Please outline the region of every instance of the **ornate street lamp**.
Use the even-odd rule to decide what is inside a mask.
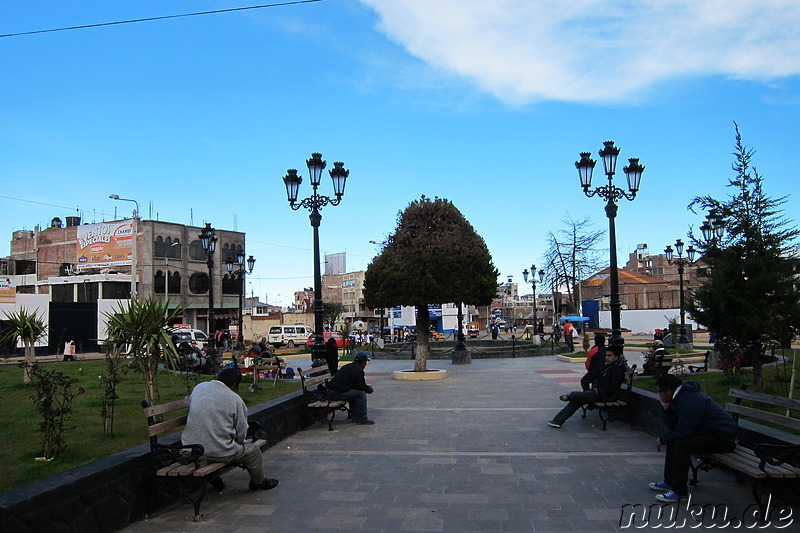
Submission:
[[[297,169],[288,169],[287,174],[283,179],[286,189],[288,201],[293,211],[304,207],[310,211],[310,222],[313,229],[314,263],[314,300],[312,308],[315,318],[315,341],[312,347],[312,367],[320,366],[325,364],[325,347],[323,339],[323,320],[324,310],[321,287],[319,228],[321,218],[320,209],[329,204],[335,206],[339,204],[344,194],[346,180],[349,175],[349,170],[345,169],[342,162],[334,162],[334,168],[329,171],[332,181],[335,198],[318,194],[317,190],[326,164],[320,153],[312,153],[311,158],[306,161],[309,172],[309,177],[313,191],[311,196],[299,201],[298,197],[299,187],[303,179],[297,175]]]
[[[617,213],[617,200],[624,198],[630,201],[634,199],[639,189],[642,174],[645,167],[639,164],[639,158],[629,158],[629,165],[623,168],[627,178],[628,186],[628,192],[613,185],[613,180],[617,159],[620,149],[614,146],[613,141],[605,141],[603,149],[598,152],[604,163],[605,173],[608,179],[608,184],[590,191],[593,170],[596,162],[590,158],[591,153],[587,152],[581,153],[581,160],[575,163],[579,173],[580,183],[587,198],[596,195],[606,200],[605,212],[609,220],[610,258],[610,304],[612,327],[612,332],[609,341],[609,347],[617,345],[622,350],[624,343],[621,333],[619,286],[616,245],[615,220]]]
[[[214,302],[213,271],[213,255],[215,251],[217,240],[214,228],[207,222],[198,237],[205,252],[206,251],[209,282],[209,297],[208,320],[208,325],[209,329],[208,334],[211,347],[215,347],[216,338],[215,333]]]
[[[533,335],[531,339],[535,345],[539,343],[534,339],[538,339],[538,328],[536,291],[537,280],[535,275],[536,271],[535,265],[531,265],[530,273],[531,277],[530,282],[532,286],[533,294],[533,309],[532,313],[533,325]],[[543,269],[540,269],[538,273],[539,281],[542,282],[544,278],[545,273]],[[529,271],[526,268],[523,272],[523,277],[525,282],[528,282]]]
[[[713,245],[724,236],[725,226],[723,219],[710,212],[700,228],[704,239],[708,243]]]
[[[244,267],[245,259],[245,253],[241,250],[237,252],[236,261],[228,260],[225,262],[227,271],[235,276],[239,282],[238,299],[238,328],[237,345],[240,350],[244,348],[243,323],[243,295],[245,291],[245,274],[252,274],[256,260],[251,254],[247,261],[247,271]],[[236,265],[236,270],[233,269]]]
[[[679,280],[680,285],[679,294],[680,316],[680,336],[678,342],[681,344],[688,344],[688,339],[686,333],[684,297],[684,267],[693,263],[696,251],[692,245],[686,250],[687,254],[687,258],[683,258],[684,243],[678,238],[675,244],[675,251],[671,246],[667,246],[664,251],[667,260],[669,264],[678,266]],[[677,258],[672,254],[677,251]]]

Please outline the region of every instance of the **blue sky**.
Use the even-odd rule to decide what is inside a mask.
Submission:
[[[581,151],[597,152],[608,139],[622,147],[621,162],[636,156],[646,167],[639,195],[633,202],[621,201],[617,223],[620,259],[645,242],[654,254],[703,221],[685,208],[695,195],[726,195],[736,120],[771,196],[789,195],[785,214],[795,222],[800,212],[795,174],[800,116],[800,3],[780,0],[696,1],[514,0],[326,0],[310,3],[79,30],[0,38],[0,159],[2,255],[7,255],[11,232],[77,214],[88,222],[124,218],[132,204],[107,199],[110,193],[138,200],[143,217],[247,232],[247,251],[258,259],[247,290],[274,304],[289,304],[294,290],[313,286],[312,237],[307,212],[289,209],[282,180],[287,168],[300,169],[302,197],[310,195],[305,161],[313,150],[321,152],[330,166],[340,159],[351,172],[343,202],[322,210],[321,252],[347,252],[348,270],[364,269],[377,250],[375,245],[394,229],[398,211],[423,194],[451,199],[484,238],[503,280],[540,261],[548,233],[561,230],[563,217],[592,218],[596,230],[607,229],[602,200],[583,196],[574,165]],[[101,1],[6,0],[0,4],[0,35],[12,33],[255,5],[231,0]],[[329,179],[320,192],[332,194]]]

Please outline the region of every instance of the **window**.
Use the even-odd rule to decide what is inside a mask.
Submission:
[[[166,282],[164,272],[160,270],[155,272],[153,283],[153,289],[155,294],[164,294],[165,290]]]
[[[15,263],[15,273],[19,275],[32,274],[36,273],[36,262],[31,260],[16,260]]]
[[[131,284],[123,282],[104,282],[102,291],[103,293],[103,298],[108,299],[128,299],[130,295]]]
[[[204,294],[208,293],[209,289],[209,278],[207,274],[203,273],[195,273],[190,276],[189,281],[189,291],[194,294]]]
[[[222,294],[237,295],[240,293],[241,282],[236,275],[232,274],[226,274],[222,279]]]
[[[55,285],[51,286],[51,296],[53,302],[74,302],[74,284],[66,284],[64,285]]]
[[[181,259],[181,251],[180,240],[176,238],[174,240],[170,237],[163,238],[159,235],[154,242],[154,257],[161,258]]]
[[[201,241],[199,240],[192,241],[189,247],[189,258],[192,260],[203,261],[207,259],[207,255],[205,250],[203,249]]]
[[[77,302],[92,302],[97,301],[99,294],[99,283],[95,282],[91,283],[87,282],[77,284]]]
[[[176,271],[171,273],[168,277],[168,294],[181,294],[181,278],[180,273]]]

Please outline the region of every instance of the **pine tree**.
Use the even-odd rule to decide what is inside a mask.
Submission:
[[[709,242],[693,239],[696,246],[701,247],[707,268],[707,276],[703,284],[692,292],[688,307],[693,318],[714,332],[730,346],[736,346],[742,355],[744,364],[753,363],[753,388],[760,393],[763,388],[761,366],[768,343],[773,340],[785,344],[791,336],[791,329],[800,325],[800,297],[797,290],[794,270],[798,260],[794,243],[799,231],[783,216],[781,206],[785,203],[786,197],[771,198],[764,190],[763,178],[751,164],[755,152],[743,144],[738,125],[735,125],[734,177],[727,184],[735,191],[725,200],[718,200],[709,196],[696,197],[688,208],[699,207],[724,222],[726,231],[722,238]]]

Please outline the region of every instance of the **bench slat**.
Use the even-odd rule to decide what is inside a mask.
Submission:
[[[202,477],[211,473],[215,472],[228,466],[228,463],[209,463],[196,469],[192,474],[193,476],[198,477]]]
[[[800,411],[800,400],[786,398],[769,395],[769,394],[750,392],[739,389],[732,389],[728,392],[730,396],[747,400],[794,409]]]
[[[800,420],[773,413],[767,412],[757,409],[732,403],[726,404],[726,410],[732,413],[749,417],[797,430],[800,430]]]
[[[345,401],[333,400],[318,400],[320,401],[315,401],[308,404],[308,407],[317,408],[336,408],[344,405]]]
[[[146,417],[156,416],[178,410],[188,408],[190,402],[189,398],[183,398],[183,399],[163,404],[161,404],[144,408],[144,413]]]
[[[148,426],[148,436],[151,437],[161,435],[174,429],[185,425],[188,415],[184,415],[179,417],[171,419]]]

